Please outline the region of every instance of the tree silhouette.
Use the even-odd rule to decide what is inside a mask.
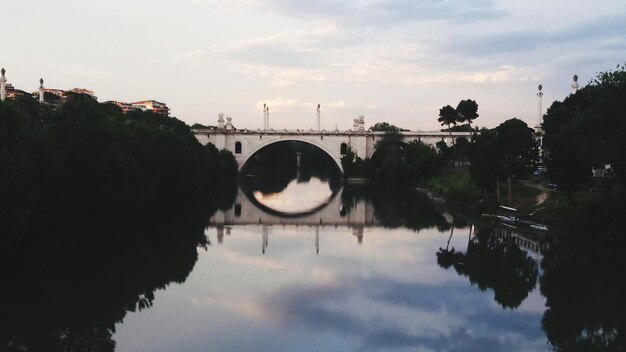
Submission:
[[[603,242],[580,239],[564,239],[554,242],[548,250],[544,252],[544,257],[541,265],[544,272],[540,280],[541,293],[546,297],[546,309],[542,321],[542,326],[551,344],[559,351],[622,351],[626,345],[626,288],[621,281],[626,273],[626,267],[623,261],[623,242]]]
[[[471,125],[472,121],[479,117],[478,110],[478,105],[475,100],[468,99],[466,100],[461,100],[457,106],[456,110],[458,114],[457,119],[459,123],[467,122],[470,127],[471,132]]]
[[[517,308],[525,299],[531,291],[535,288],[538,274],[537,265],[525,252],[512,242],[510,234],[491,229],[481,229],[469,243],[466,253],[457,252],[451,253],[441,250],[437,254],[439,266],[447,269],[451,260],[457,273],[468,278],[472,284],[477,286],[483,291],[491,288],[494,292],[494,300],[504,308]]]

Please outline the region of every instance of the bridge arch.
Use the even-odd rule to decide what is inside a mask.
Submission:
[[[244,156],[239,166],[239,171],[241,171],[244,166],[250,159],[255,154],[264,148],[270,145],[283,142],[292,142],[292,141],[305,143],[316,147],[328,155],[335,163],[339,169],[342,174],[344,171],[342,167],[341,162],[338,151],[333,151],[329,150],[326,146],[321,143],[316,143],[313,141],[305,138],[295,137],[287,137],[289,138],[272,139],[257,145],[249,151],[243,151]]]

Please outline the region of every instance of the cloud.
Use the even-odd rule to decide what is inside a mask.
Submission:
[[[476,0],[472,1],[458,0],[437,1],[427,0],[387,0],[376,3],[372,7],[374,15],[381,21],[386,20],[388,23],[420,21],[443,20],[455,22],[473,22],[488,19],[499,18],[505,16],[504,12],[495,8],[493,1],[487,0]]]
[[[240,264],[262,268],[268,270],[286,270],[287,268],[284,263],[267,257],[250,256],[243,253],[238,252],[226,251],[224,254],[225,259],[230,262]]]
[[[173,57],[177,59],[191,59],[204,56],[207,54],[207,51],[202,49],[198,49],[192,51],[175,54]]]
[[[468,1],[460,0],[435,1],[429,0],[381,0],[372,2],[337,0],[324,0],[315,2],[295,0],[261,0],[262,4],[275,11],[286,15],[313,18],[329,18],[344,25],[362,27],[393,27],[409,22],[417,22],[439,20],[455,22],[471,22],[502,17],[505,13],[495,8],[493,1],[489,0]]]
[[[482,35],[462,36],[450,42],[444,49],[464,55],[476,56],[480,57],[505,53],[527,52],[549,45],[562,45],[572,43],[580,43],[585,41],[612,38],[622,38],[626,30],[626,13],[621,13],[616,15],[604,16],[584,21],[580,21],[566,26],[551,28],[520,31],[504,31],[500,30]]]
[[[262,311],[268,313],[267,319],[291,326],[298,325],[314,330],[330,331],[351,336],[360,342],[363,350],[380,350],[388,348],[396,348],[459,351],[475,350],[488,351],[512,351],[525,348],[521,343],[527,344],[533,341],[543,341],[544,336],[537,323],[540,318],[540,313],[513,312],[494,307],[478,289],[457,283],[449,283],[439,286],[404,282],[382,277],[338,279],[327,286],[292,286],[272,293],[261,299],[258,305],[263,306]],[[397,316],[397,308],[402,310],[402,316]],[[360,305],[367,305],[367,310],[359,309]]]

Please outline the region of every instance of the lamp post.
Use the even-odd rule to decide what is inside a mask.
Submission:
[[[319,103],[317,106],[317,111],[316,115],[317,119],[317,131],[321,131],[320,125],[321,113],[321,106]]]
[[[43,87],[44,80],[41,78],[39,82],[40,82],[39,91],[39,103],[44,103],[44,85]]]
[[[3,67],[0,71],[0,101],[4,101],[6,98],[6,84],[7,80],[5,76],[5,73],[6,71]]]
[[[576,75],[573,76],[573,81],[574,81],[572,85],[572,94],[576,94],[579,88],[578,80],[578,76]]]
[[[538,94],[537,92],[538,100],[538,122],[537,127],[539,128],[541,127],[542,117],[542,99],[544,94],[542,91],[542,87],[541,83],[538,87]]]

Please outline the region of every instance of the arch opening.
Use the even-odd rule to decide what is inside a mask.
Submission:
[[[235,154],[241,154],[242,152],[242,143],[238,141],[235,144]]]
[[[273,158],[274,165],[281,164],[287,167],[296,167],[296,152],[302,153],[302,159],[305,165],[310,164],[312,161],[319,164],[322,157],[325,158],[326,167],[330,169],[337,170],[340,174],[344,172],[341,164],[340,155],[336,154],[336,151],[332,152],[327,147],[322,144],[317,144],[305,139],[291,138],[289,139],[281,139],[266,142],[254,148],[248,153],[243,153],[243,158],[240,159],[239,168],[241,172],[245,172],[254,171],[254,165],[262,164],[268,159],[263,160],[263,153],[271,152],[279,157]],[[275,146],[284,146],[290,144],[292,153],[276,153]],[[299,146],[294,148],[293,146]]]
[[[348,146],[346,143],[342,143],[340,147],[340,155],[344,156],[345,155],[347,154]]]
[[[248,198],[256,204],[265,208],[284,215],[307,214],[325,205],[342,186],[340,170],[331,156],[316,146],[309,143],[297,141],[282,141],[268,145],[254,153],[243,166],[242,173],[247,176],[242,179],[241,187]],[[301,166],[297,164],[298,154],[301,158]]]

